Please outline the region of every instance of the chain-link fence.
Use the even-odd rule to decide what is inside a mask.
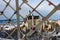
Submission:
[[[20,39],[24,35],[24,33],[22,33],[20,26],[26,20],[26,18],[28,18],[32,14],[34,15],[34,14],[38,14],[39,17],[41,17],[41,19],[40,20],[42,20],[42,21],[41,21],[36,25],[36,29],[34,30],[30,30],[26,35],[30,35],[33,34],[36,30],[40,29],[40,27],[44,21],[45,22],[48,19],[49,19],[51,15],[52,16],[56,11],[60,10],[60,1],[58,5],[56,5],[52,2],[50,0],[0,0],[0,18],[3,22],[0,23],[0,28],[2,28],[0,29],[0,36],[1,38],[13,39],[13,38],[17,40],[17,39]],[[43,13],[40,12],[40,11],[42,8],[48,8],[48,7],[50,8],[49,10],[50,10],[50,12],[47,11],[49,13],[46,16],[43,15]],[[48,7],[45,7],[46,5],[48,5]],[[41,5],[41,9],[39,10],[40,7]],[[52,9],[50,8],[51,5]],[[46,4],[43,6],[43,4]],[[8,27],[11,27],[8,29]],[[33,2],[32,4],[31,2]],[[34,25],[32,25],[33,27]],[[47,10],[47,9],[44,9]],[[54,0],[54,1],[56,1]],[[45,2],[47,2],[45,3]],[[5,19],[3,20],[3,19]],[[58,1],[58,0],[57,0]],[[39,1],[39,2],[38,2]],[[43,7],[42,7],[43,6]],[[51,9],[51,10],[50,9]],[[44,12],[44,11],[43,12]],[[43,19],[43,20],[42,20]],[[33,21],[32,21],[33,22]],[[30,24],[30,23],[29,23]],[[27,26],[28,27],[28,26]]]

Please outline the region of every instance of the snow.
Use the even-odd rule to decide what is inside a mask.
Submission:
[[[8,25],[3,25],[5,26],[1,25],[1,28],[2,26],[4,30],[10,30],[18,26],[16,24],[15,26],[10,24]],[[22,27],[23,27],[24,23],[24,22],[19,26]]]
[[[6,25],[2,28],[5,30],[11,30],[12,28],[16,28],[12,25]]]

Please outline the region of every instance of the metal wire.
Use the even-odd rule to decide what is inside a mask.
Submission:
[[[11,0],[9,0],[9,2],[6,2],[5,0],[2,1],[5,2],[6,4],[4,8],[3,11],[0,11],[0,15],[3,15],[6,18],[6,20],[8,20],[6,23],[7,26],[8,24],[11,24],[16,27],[10,34],[6,32],[7,35],[8,35],[7,38],[11,37],[11,38],[14,38],[12,37],[13,33],[16,31],[17,28],[17,33],[19,33],[17,34],[18,36],[17,37],[18,37],[18,39],[20,39],[20,32],[22,32],[20,31],[20,17],[22,17],[22,19],[24,20],[24,17],[18,12],[23,8],[21,8],[23,6],[23,4],[25,4],[32,9],[32,11],[31,10],[29,10],[29,13],[26,18],[28,18],[28,16],[30,16],[31,14],[33,14],[34,11],[38,14],[39,14],[39,16],[41,16],[42,18],[45,17],[39,12],[36,10],[45,0],[43,0],[37,4],[37,6],[34,8],[34,7],[32,7],[32,5],[29,4],[28,2],[28,0],[22,0],[22,3],[19,5],[19,3],[18,0],[15,0],[16,1],[16,10],[10,5]],[[44,22],[51,17],[50,16],[52,16],[57,10],[60,10],[60,4],[57,6],[49,0],[46,0],[49,3],[49,5],[51,5],[54,6],[54,9],[38,25],[36,25],[36,30],[33,31],[33,30],[30,30],[29,33],[26,34],[27,36],[33,34],[35,31],[39,29],[43,22]],[[6,8],[9,6],[14,12],[9,19],[4,13],[5,10],[6,10]],[[11,18],[16,14],[17,20],[16,22],[17,22],[17,27],[11,22]],[[6,25],[3,25],[3,27]],[[30,24],[31,25],[31,23]],[[10,20],[9,20],[10,19]],[[8,23],[9,22],[9,23]],[[32,31],[32,32],[31,32]],[[23,34],[23,33],[22,34]]]

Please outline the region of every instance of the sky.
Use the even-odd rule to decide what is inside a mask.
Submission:
[[[48,15],[49,12],[51,12],[51,10],[55,7],[51,5],[52,6],[49,6],[47,1],[46,0],[42,3],[41,4],[36,10],[42,14],[44,16]],[[24,3],[21,7],[21,10],[19,11],[22,16],[25,17],[27,17],[25,16],[29,14],[29,10],[32,10],[30,7],[25,4]],[[14,12],[9,6],[5,9],[4,14],[9,18],[10,18]],[[36,7],[39,2],[41,2],[41,0],[28,0],[28,2],[34,9]],[[55,19],[53,20],[60,19],[59,15],[60,17],[60,10],[58,10],[48,19]],[[3,0],[0,0],[0,11],[4,11],[3,10],[6,4],[7,3],[3,2]],[[16,10],[15,0],[11,0],[10,5]],[[59,3],[60,5],[60,0],[49,0],[57,6]],[[6,19],[4,16],[0,15],[0,20]],[[12,19],[16,19],[16,15],[15,14],[12,18]],[[22,2],[22,0],[19,0],[19,6]],[[33,15],[39,15],[35,12],[33,12]],[[10,0],[4,0],[7,1],[8,2]]]

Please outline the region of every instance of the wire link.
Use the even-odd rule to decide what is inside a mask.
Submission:
[[[43,0],[37,4],[37,6],[34,8],[34,7],[32,7],[33,6],[28,3],[28,0],[22,0],[22,3],[20,5],[17,5],[20,6],[17,8],[17,10],[14,9],[10,4],[11,0],[9,0],[9,2],[6,2],[5,0],[2,1],[5,2],[6,4],[4,8],[3,11],[0,11],[0,16],[3,15],[6,18],[7,22],[5,23],[5,25],[3,25],[3,28],[6,25],[12,24],[15,28],[10,34],[8,32],[5,33],[8,35],[6,38],[9,38],[10,37],[12,39],[13,38],[12,35],[13,35],[13,33],[16,31],[17,27],[15,26],[15,24],[12,23],[11,21],[12,17],[17,13],[17,10],[21,10],[22,9],[21,7],[23,6],[23,4],[25,4],[32,9],[32,11],[31,10],[29,10],[29,14],[26,16],[26,18],[32,14],[33,14],[34,10],[37,14],[39,14],[39,16],[41,16],[42,18],[45,18],[38,25],[36,25],[36,30],[34,30],[34,31],[38,30],[39,28],[42,25],[43,22],[45,22],[46,20],[49,19],[51,15],[53,15],[57,10],[60,10],[60,4],[57,6],[49,0]],[[49,6],[51,5],[54,6],[54,9],[45,17],[39,12],[36,9],[45,1],[47,1]],[[7,7],[9,6],[15,12],[11,15],[11,17],[8,18],[4,13],[5,10],[6,10]],[[21,14],[18,15],[23,18],[24,21],[24,17]],[[32,32],[31,34],[33,34]],[[28,33],[27,34],[28,35]],[[17,22],[17,21],[16,21]],[[30,24],[31,25],[31,24]],[[29,32],[30,33],[30,32]],[[29,35],[30,35],[30,34]]]

